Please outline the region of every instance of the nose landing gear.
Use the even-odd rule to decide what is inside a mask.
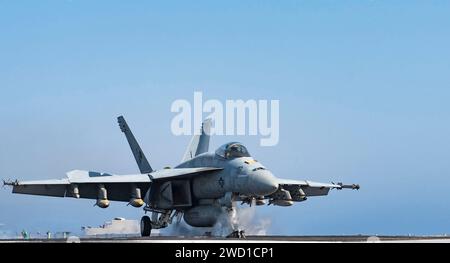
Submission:
[[[230,234],[226,237],[229,238],[246,239],[245,231],[243,230],[237,230],[235,231],[234,231]]]

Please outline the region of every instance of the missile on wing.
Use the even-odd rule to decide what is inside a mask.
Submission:
[[[279,189],[278,191],[273,194],[272,198],[269,202],[269,206],[271,204],[278,206],[289,206],[293,205],[292,197],[290,192],[286,190],[282,189]]]
[[[256,202],[255,202],[257,206],[261,206],[266,204],[266,200],[265,202],[264,197],[259,197],[261,198],[256,198]]]
[[[97,206],[104,209],[109,207],[110,203],[110,201],[106,199],[98,199],[96,203],[96,207]]]
[[[132,199],[131,199],[129,204],[134,207],[137,208],[141,207],[143,206],[145,202],[142,200],[144,199],[134,198]]]
[[[107,195],[107,191],[104,185],[103,184],[99,184],[98,189],[99,187],[98,194],[98,198],[96,204],[99,207],[105,209],[103,208],[108,208],[110,204],[110,202],[108,199]]]
[[[287,207],[287,206],[291,206],[295,203],[291,200],[275,199],[274,200],[270,200],[269,203],[270,204],[274,204],[272,205]]]
[[[132,197],[130,200],[129,204],[134,207],[138,208],[143,206],[145,203],[142,198],[141,191],[141,189],[136,187],[133,184],[132,189]]]

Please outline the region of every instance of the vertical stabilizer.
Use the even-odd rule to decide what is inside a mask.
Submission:
[[[141,173],[142,174],[151,173],[153,170],[145,156],[142,150],[126,122],[123,116],[119,116],[121,117],[118,117],[118,122],[121,130],[125,135],[136,161],[138,166]]]
[[[207,119],[203,122],[202,127],[201,134],[199,135],[195,135],[193,136],[189,145],[183,157],[182,162],[188,161],[198,155],[203,153],[208,152],[209,148],[210,134],[211,125],[212,121],[211,119]]]

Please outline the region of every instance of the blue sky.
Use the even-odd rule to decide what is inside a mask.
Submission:
[[[116,123],[116,116],[124,114],[155,168],[177,165],[190,138],[173,136],[170,131],[170,105],[176,99],[192,100],[194,91],[203,91],[204,99],[280,99],[280,143],[275,147],[261,148],[257,137],[215,137],[212,141],[213,149],[226,141],[239,140],[246,144],[253,155],[280,177],[321,181],[360,182],[362,190],[333,192],[326,198],[314,198],[290,208],[272,207],[259,209],[258,216],[272,218],[271,234],[433,234],[450,233],[450,161],[449,117],[450,109],[450,3],[446,1],[250,1],[132,1],[74,1],[0,1],[0,177],[27,179],[63,178],[68,170],[81,169],[122,173],[138,172],[131,153]],[[97,225],[113,217],[140,218],[142,211],[115,202],[107,211],[92,206],[94,201],[13,195],[6,189],[0,189],[0,223],[6,224],[1,228],[16,231],[25,228],[32,231],[63,230],[79,231],[80,225]]]

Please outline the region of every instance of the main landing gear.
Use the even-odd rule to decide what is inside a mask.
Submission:
[[[142,238],[143,237],[149,237],[151,233],[152,227],[151,219],[147,216],[143,216],[141,220],[140,229]]]
[[[152,219],[148,216],[143,216],[141,220],[140,228],[142,237],[149,237],[151,234],[152,229],[160,229],[165,228],[170,224],[171,224],[174,218],[177,217],[177,221],[181,220],[182,212],[178,211],[173,212],[173,210],[165,210],[163,211],[152,211]]]

